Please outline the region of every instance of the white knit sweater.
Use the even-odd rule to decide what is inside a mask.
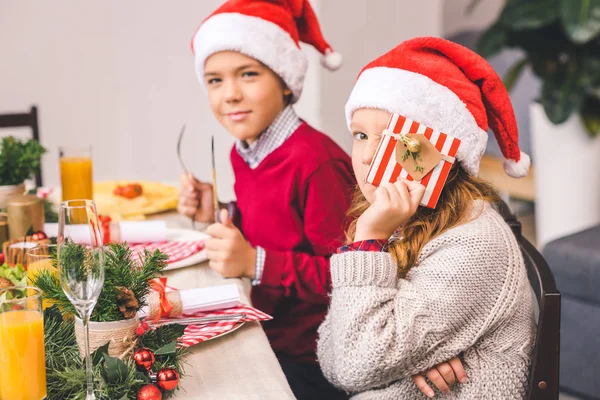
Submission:
[[[445,398],[458,399],[519,399],[525,396],[535,330],[534,301],[523,260],[514,235],[498,213],[487,203],[477,201],[470,221],[446,232],[430,241],[423,249],[416,264],[403,280],[398,278],[396,264],[387,252],[346,252],[331,258],[332,289],[329,313],[319,330],[318,359],[328,381],[352,394],[354,399],[426,399],[411,380],[412,375],[422,372],[463,352],[468,382],[456,384]]]

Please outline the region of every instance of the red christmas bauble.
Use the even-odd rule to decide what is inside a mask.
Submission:
[[[150,384],[147,384],[140,389],[137,394],[137,400],[162,400],[162,394],[159,388],[154,385]]]
[[[33,233],[31,237],[33,238],[31,239],[37,241],[47,239],[47,235],[42,231],[38,231],[38,232]]]
[[[149,372],[151,369],[155,361],[155,357],[153,352],[147,348],[140,348],[133,353],[133,358],[136,364],[138,370],[145,372]]]
[[[179,382],[180,378],[179,374],[176,369],[172,368],[164,368],[159,370],[157,374],[157,382],[158,386],[164,390],[172,390],[176,388]]]

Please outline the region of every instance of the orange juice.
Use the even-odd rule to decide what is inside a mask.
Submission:
[[[93,199],[92,163],[91,157],[60,157],[60,168],[62,191],[62,200],[83,199]]]
[[[45,259],[39,259],[35,261],[29,261],[27,268],[27,277],[28,285],[32,285],[32,279],[39,271],[47,269],[56,273],[57,272],[56,268],[52,264],[50,258]],[[52,301],[48,299],[43,298],[42,305],[43,309],[45,309],[52,306]]]
[[[20,310],[14,311],[0,312],[0,400],[38,400],[46,397],[46,380],[45,361],[43,317],[41,312],[32,310]]]
[[[39,271],[47,269],[56,272],[56,268],[52,264],[51,259],[42,259],[29,263],[27,267],[28,283],[31,283],[31,280]]]

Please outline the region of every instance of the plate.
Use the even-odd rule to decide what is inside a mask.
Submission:
[[[94,198],[100,215],[109,215],[113,221],[130,220],[144,220],[147,216],[176,209],[178,198],[178,188],[173,184],[151,181],[137,180],[123,181],[101,181],[93,183]],[[143,194],[133,199],[126,199],[120,196],[113,195],[113,190],[119,185],[124,185],[129,183],[137,183],[141,185],[143,189]],[[49,201],[58,207],[62,199],[62,195],[61,186],[56,187],[52,187],[52,191],[48,197]]]
[[[169,241],[188,241],[205,240],[210,237],[208,234],[189,229],[177,228],[167,228],[166,234]],[[205,249],[186,258],[167,265],[164,270],[166,271],[191,266],[203,262],[207,260],[206,249]]]

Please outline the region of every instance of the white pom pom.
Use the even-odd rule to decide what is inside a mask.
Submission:
[[[517,162],[511,159],[508,159],[503,162],[503,166],[506,173],[510,176],[515,178],[519,178],[527,176],[529,168],[531,163],[530,158],[526,153],[520,152],[520,160]]]
[[[341,54],[330,50],[329,50],[322,56],[321,60],[321,64],[328,69],[332,71],[336,70],[341,66],[342,62],[342,58]]]

